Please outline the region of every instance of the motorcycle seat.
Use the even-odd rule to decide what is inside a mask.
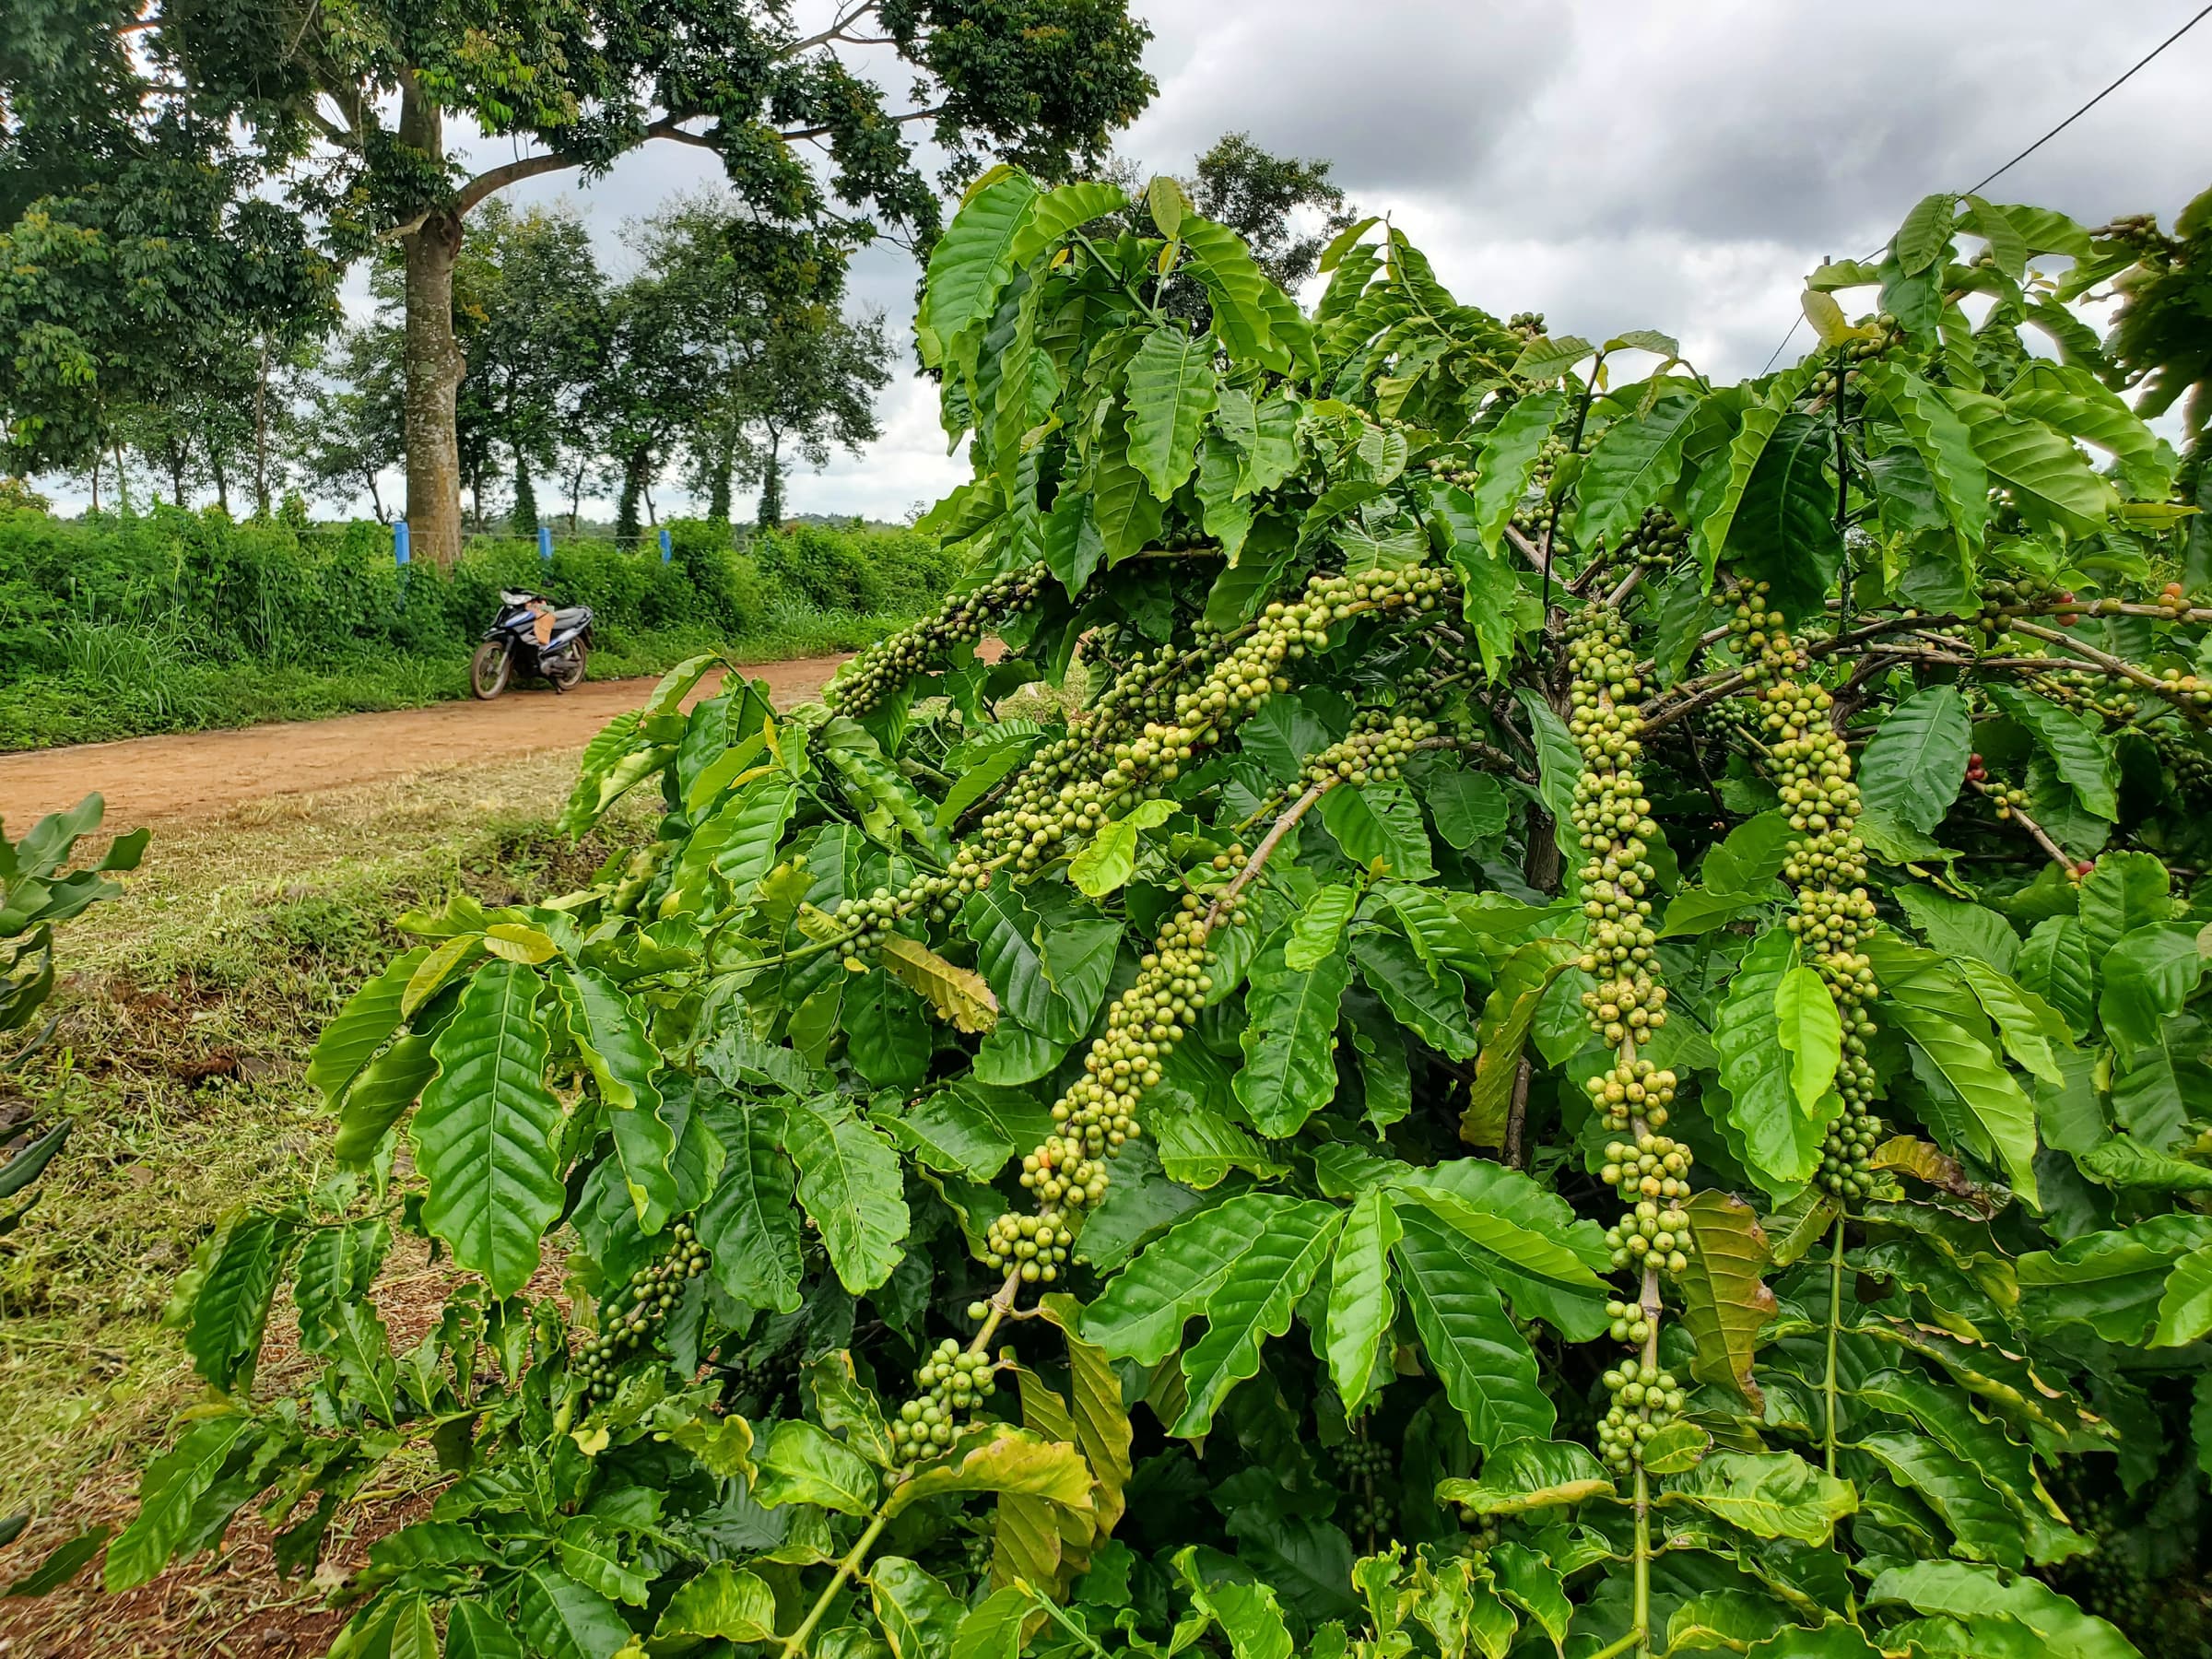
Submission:
[[[592,613],[588,607],[581,606],[559,607],[553,616],[557,630],[564,630],[583,625],[591,620]]]

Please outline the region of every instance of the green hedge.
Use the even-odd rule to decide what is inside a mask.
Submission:
[[[424,562],[395,566],[390,527],[373,523],[235,522],[223,513],[159,507],[145,515],[105,513],[62,521],[41,512],[0,508],[0,749],[365,708],[406,706],[465,691],[465,663],[506,586],[524,587],[594,609],[594,672],[652,672],[692,650],[724,646],[766,656],[851,648],[935,604],[958,572],[932,538],[903,530],[802,525],[753,536],[736,551],[728,526],[711,521],[671,521],[671,560],[594,539],[558,540],[549,566],[528,538],[479,538],[450,572]]]
[[[912,613],[935,601],[955,572],[931,538],[909,532],[803,526],[754,537],[747,553],[734,551],[726,526],[700,520],[672,523],[673,559],[626,552],[603,540],[558,541],[548,567],[526,538],[478,539],[450,572],[418,560],[402,571],[394,562],[389,527],[368,522],[332,524],[236,523],[221,512],[159,508],[147,514],[58,519],[34,512],[0,512],[0,685],[35,673],[65,673],[88,657],[85,635],[115,625],[150,631],[171,653],[199,662],[323,666],[377,653],[424,655],[467,649],[482,633],[501,586],[526,586],[595,610],[598,642],[619,652],[632,634],[678,629],[739,635],[773,631],[783,612]]]

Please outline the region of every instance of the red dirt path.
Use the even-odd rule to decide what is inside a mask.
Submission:
[[[209,816],[267,796],[327,790],[465,764],[477,759],[579,748],[616,714],[641,704],[656,681],[643,678],[591,682],[563,696],[539,687],[511,690],[493,702],[454,701],[414,709],[220,731],[161,735],[0,756],[0,817],[19,830],[97,790],[105,796],[110,825]],[[779,707],[812,697],[847,657],[834,655],[747,666],[747,676],[766,680]],[[720,677],[712,675],[692,699],[711,694]]]

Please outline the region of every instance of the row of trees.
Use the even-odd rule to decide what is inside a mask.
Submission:
[[[736,488],[759,486],[759,523],[782,517],[782,473],[794,455],[819,466],[834,444],[855,448],[878,435],[873,399],[889,380],[891,347],[880,314],[843,315],[844,250],[816,236],[761,226],[716,192],[677,200],[632,229],[641,269],[618,283],[603,273],[582,223],[572,217],[492,204],[473,219],[455,271],[454,329],[469,367],[456,396],[455,451],[471,515],[480,526],[500,497],[510,523],[529,529],[538,523],[537,480],[556,478],[572,528],[587,488],[618,496],[618,535],[631,535],[653,514],[652,486],[673,465],[712,517],[729,519]],[[406,452],[403,271],[393,262],[376,272],[377,317],[341,332],[302,382],[300,465],[314,488],[342,500],[367,494],[381,518],[386,511],[376,480]]]
[[[673,471],[708,516],[730,520],[738,490],[758,489],[756,522],[781,520],[787,466],[825,465],[832,447],[857,448],[879,435],[874,398],[889,381],[894,349],[880,313],[845,314],[850,236],[768,224],[725,190],[679,196],[629,229],[636,273],[618,281],[603,270],[585,226],[575,215],[490,201],[470,218],[454,270],[452,324],[466,369],[455,396],[454,443],[466,528],[537,526],[543,482],[573,531],[586,494],[616,497],[618,537],[633,537],[657,516],[652,490]],[[135,473],[180,505],[205,495],[262,513],[294,488],[344,509],[365,499],[380,522],[398,510],[382,480],[405,463],[408,440],[405,262],[388,250],[371,274],[375,315],[347,325],[330,296],[337,269],[300,249],[278,301],[190,330],[188,348],[148,359],[92,400],[93,418],[53,436],[51,457],[74,460],[93,498],[130,501]],[[1326,162],[1276,156],[1235,132],[1196,158],[1183,186],[1207,217],[1238,229],[1273,280],[1291,290],[1312,276],[1322,247],[1351,217]],[[1161,290],[1171,312],[1204,322],[1203,290],[1178,277]],[[1138,190],[1109,223],[1114,232],[1158,235]],[[17,441],[38,446],[41,429],[24,421]],[[1133,186],[1135,168],[1124,163],[1114,176]]]
[[[215,372],[244,324],[274,361],[327,327],[343,267],[378,253],[395,259],[400,413],[415,545],[434,560],[456,558],[460,541],[467,224],[502,192],[525,179],[570,170],[591,175],[654,139],[702,147],[722,158],[733,195],[778,259],[830,263],[878,233],[925,245],[938,225],[939,190],[916,167],[911,134],[924,130],[950,160],[937,184],[959,185],[993,153],[1054,176],[1098,154],[1156,89],[1139,62],[1148,33],[1117,0],[853,0],[810,34],[775,0],[647,12],[606,0],[527,6],[497,0],[456,11],[372,0],[339,8],[296,3],[147,7],[139,0],[19,0],[0,49],[0,394],[14,471],[80,468],[113,448],[126,410],[182,410],[195,393],[222,396]],[[514,142],[515,159],[472,174],[461,165],[449,127]],[[862,69],[888,51],[916,98],[901,109]]]

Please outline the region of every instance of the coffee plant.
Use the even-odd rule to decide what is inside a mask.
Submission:
[[[98,866],[67,869],[77,841],[98,830],[105,812],[104,797],[93,793],[67,811],[43,816],[17,841],[10,841],[0,825],[0,1079],[20,1074],[33,1055],[49,1046],[59,1028],[59,1017],[44,1013],[55,987],[54,930],[95,903],[121,896],[124,888],[107,877],[136,868],[151,833],[143,828],[113,838]],[[22,1118],[12,1116],[0,1130],[17,1142],[11,1155],[0,1162],[0,1240],[18,1229],[36,1200],[34,1185],[66,1142],[72,1126],[67,1119],[26,1127]]]
[[[972,573],[946,612],[863,654],[816,702],[782,714],[742,682],[686,709],[702,658],[590,745],[566,822],[581,830],[628,792],[658,791],[659,830],[578,893],[492,912],[462,898],[399,921],[418,942],[355,994],[313,1053],[345,1171],[285,1210],[226,1220],[178,1297],[207,1394],[104,1554],[110,1588],[139,1585],[256,1503],[293,1571],[393,1458],[440,1470],[427,1516],[371,1546],[340,1654],[1311,1655],[2087,1656],[2206,1652],[2202,1504],[2212,1453],[2212,1036],[2204,1009],[2212,629],[2173,451],[2137,418],[2075,303],[2136,264],[2141,239],[1973,197],[1921,203],[1879,261],[1824,266],[1805,297],[1819,346],[1782,373],[1716,386],[1651,330],[1595,344],[1457,302],[1400,231],[1369,219],[1335,239],[1311,316],[1164,182],[1147,200],[1158,238],[1088,229],[1123,194],[997,171],[979,181],[931,256],[917,332],[974,477],[924,519]],[[398,1232],[449,1256],[460,1287],[427,1330],[394,1331],[376,1288]],[[304,1398],[265,1398],[254,1365],[274,1316],[324,1368]],[[1202,330],[1159,305],[1171,277],[1207,296]]]

